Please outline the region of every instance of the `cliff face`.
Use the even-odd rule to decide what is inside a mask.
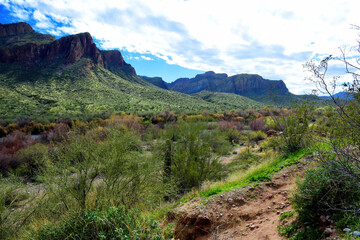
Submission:
[[[142,79],[154,85],[163,89],[169,90],[168,86],[168,82],[167,84],[161,77],[154,77],[140,76]]]
[[[65,64],[72,64],[85,57],[92,59],[94,63],[109,70],[115,70],[119,71],[126,70],[128,74],[136,74],[135,70],[128,64],[124,60],[120,52],[116,50],[112,51],[102,51],[97,48],[90,33],[82,33],[63,37],[57,40],[53,37],[37,33],[26,23],[16,23],[14,24],[4,24],[0,25],[1,48],[0,49],[0,62],[5,63],[22,62],[26,67],[31,67],[41,63],[48,64],[56,61],[57,62]]]
[[[175,91],[191,94],[203,91],[222,92],[229,93],[233,93],[245,96],[264,95],[274,93],[282,95],[290,94],[284,82],[281,80],[276,81],[263,79],[261,76],[253,74],[240,74],[229,77],[227,74],[217,74],[213,72],[207,72],[204,74],[199,74],[194,78],[181,78],[170,84],[169,85],[169,89]]]
[[[22,34],[27,33],[31,33],[35,32],[29,24],[22,22],[18,23],[6,24],[1,24],[0,22],[0,37],[7,36]]]

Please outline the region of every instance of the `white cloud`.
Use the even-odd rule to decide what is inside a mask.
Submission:
[[[127,0],[120,1],[112,0],[102,1],[94,0],[27,0],[16,0],[12,1],[0,0],[3,5],[19,6],[34,11],[33,16],[37,22],[36,27],[57,33],[62,32],[68,34],[87,31],[102,42],[102,47],[108,49],[117,48],[140,54],[150,54],[163,59],[169,63],[200,70],[212,70],[229,74],[244,73],[257,73],[269,79],[283,79],[293,93],[303,93],[304,89],[310,89],[309,84],[302,81],[306,75],[301,65],[315,55],[324,56],[331,54],[338,54],[338,47],[344,44],[354,44],[359,32],[350,29],[350,24],[360,24],[358,18],[357,0],[340,1],[334,0],[307,0],[299,1],[277,0],[272,1],[204,0],[185,1],[181,0]],[[51,19],[67,25],[57,29],[51,23]]]
[[[145,60],[149,60],[147,61],[154,60],[150,57],[149,57],[142,55],[141,58]]]
[[[30,13],[27,11],[23,9],[19,8],[14,8],[13,11],[12,16],[13,16],[20,19],[24,21],[27,21],[29,18]]]
[[[41,12],[39,10],[35,10],[33,14],[33,18],[37,21],[36,25],[35,25],[37,28],[48,29],[52,27],[54,27],[53,26],[50,19]]]

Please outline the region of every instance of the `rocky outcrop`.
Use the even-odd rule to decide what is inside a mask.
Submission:
[[[191,94],[206,90],[211,91],[222,92],[217,90],[217,82],[218,82],[228,77],[228,75],[226,74],[216,74],[216,73],[212,71],[208,71],[207,73],[201,74],[196,75],[195,78],[180,78],[173,82],[169,84],[169,89],[189,94]]]
[[[63,64],[72,64],[78,61],[82,58],[91,58],[94,63],[111,71],[118,73],[122,71],[126,71],[126,74],[136,75],[135,69],[125,62],[120,52],[116,50],[110,51],[102,51],[97,48],[90,33],[87,32],[63,37],[57,40],[54,38],[53,40],[49,37],[49,36],[37,33],[26,23],[17,23],[15,24],[4,24],[0,26],[0,32],[4,38],[2,46],[0,49],[0,62],[5,63],[22,62],[26,67],[31,67],[40,64],[60,63]],[[52,40],[46,42],[36,41],[40,37],[48,36],[46,38]],[[14,39],[13,34],[21,34],[26,32],[28,36],[19,36]],[[11,39],[11,44],[6,44],[10,41]],[[7,41],[6,37],[10,38]]]
[[[163,89],[169,90],[168,89],[168,83],[167,83],[160,77],[154,77],[140,76],[142,79],[154,85]]]
[[[19,22],[21,23],[3,24],[0,23],[0,37],[16,35],[21,34],[27,33],[31,33],[35,32],[30,25],[24,22]]]
[[[129,64],[126,63],[123,58],[119,50],[110,50],[108,51],[100,51],[103,63],[103,65],[106,69],[113,70],[119,68],[127,68],[129,71],[131,73],[135,75],[136,75],[135,69]]]
[[[170,84],[169,85],[169,89],[175,91],[191,94],[203,91],[222,92],[229,93],[233,93],[245,96],[264,95],[274,93],[282,95],[290,94],[285,84],[281,79],[277,81],[264,79],[260,76],[255,74],[240,74],[229,77],[227,74],[217,74],[211,71],[203,74],[199,74],[194,78],[181,78]]]

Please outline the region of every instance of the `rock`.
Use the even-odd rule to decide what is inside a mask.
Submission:
[[[321,215],[320,218],[321,222],[325,223],[326,222],[326,218],[325,215]]]
[[[106,51],[99,50],[96,46],[90,33],[81,33],[67,36],[57,39],[54,36],[37,33],[33,30],[29,24],[25,23],[15,23],[11,24],[0,24],[0,36],[5,38],[5,45],[0,50],[0,62],[5,63],[21,62],[23,64],[27,67],[32,67],[36,65],[42,64],[46,65],[55,61],[64,64],[72,64],[83,58],[88,58],[92,59],[93,63],[105,68],[114,73],[117,74],[121,71],[131,74],[136,75],[135,69],[125,62],[121,54],[118,50]],[[22,41],[17,35],[20,34],[28,34],[30,37],[36,39],[29,41]],[[37,39],[45,40],[47,41],[35,41]]]
[[[180,78],[173,82],[169,84],[169,89],[172,90],[181,92],[191,94],[203,91],[214,91],[239,94],[244,96],[253,95],[259,95],[266,94],[272,92],[276,89],[277,94],[288,94],[289,92],[284,82],[281,80],[274,81],[265,79],[258,75],[254,74],[240,74],[229,77],[227,74],[217,74],[213,72],[207,72],[203,74],[199,74],[194,78]]]
[[[349,228],[344,228],[343,231],[346,232],[351,232],[351,229]]]
[[[354,231],[349,234],[353,235],[355,237],[360,237],[360,232],[358,231]]]
[[[21,23],[3,24],[0,23],[0,35],[1,37],[27,33],[31,33],[35,32],[30,25],[24,22],[19,22]]]
[[[249,227],[252,231],[253,230],[257,227],[254,225],[249,225]]]
[[[326,228],[324,231],[325,234],[329,235],[335,232],[337,230],[330,228]]]

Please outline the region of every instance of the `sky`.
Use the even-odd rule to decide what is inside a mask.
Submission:
[[[171,82],[181,77],[193,77],[197,74],[209,71],[231,75],[243,73],[258,74],[267,79],[284,81],[291,92],[297,94],[309,94],[315,86],[304,79],[310,74],[304,69],[303,64],[312,59],[320,60],[331,54],[335,56],[340,56],[339,48],[351,49],[360,38],[358,30],[354,30],[352,25],[360,25],[359,9],[360,3],[356,0],[341,1],[337,0],[300,1],[256,0],[251,1],[231,0],[79,0],[0,0],[0,23],[27,22],[38,32],[53,35],[58,38],[71,34],[89,32],[100,49],[119,49],[125,60],[134,67],[138,75],[160,76],[167,82]],[[341,75],[345,73],[344,64],[333,60],[331,74]]]

